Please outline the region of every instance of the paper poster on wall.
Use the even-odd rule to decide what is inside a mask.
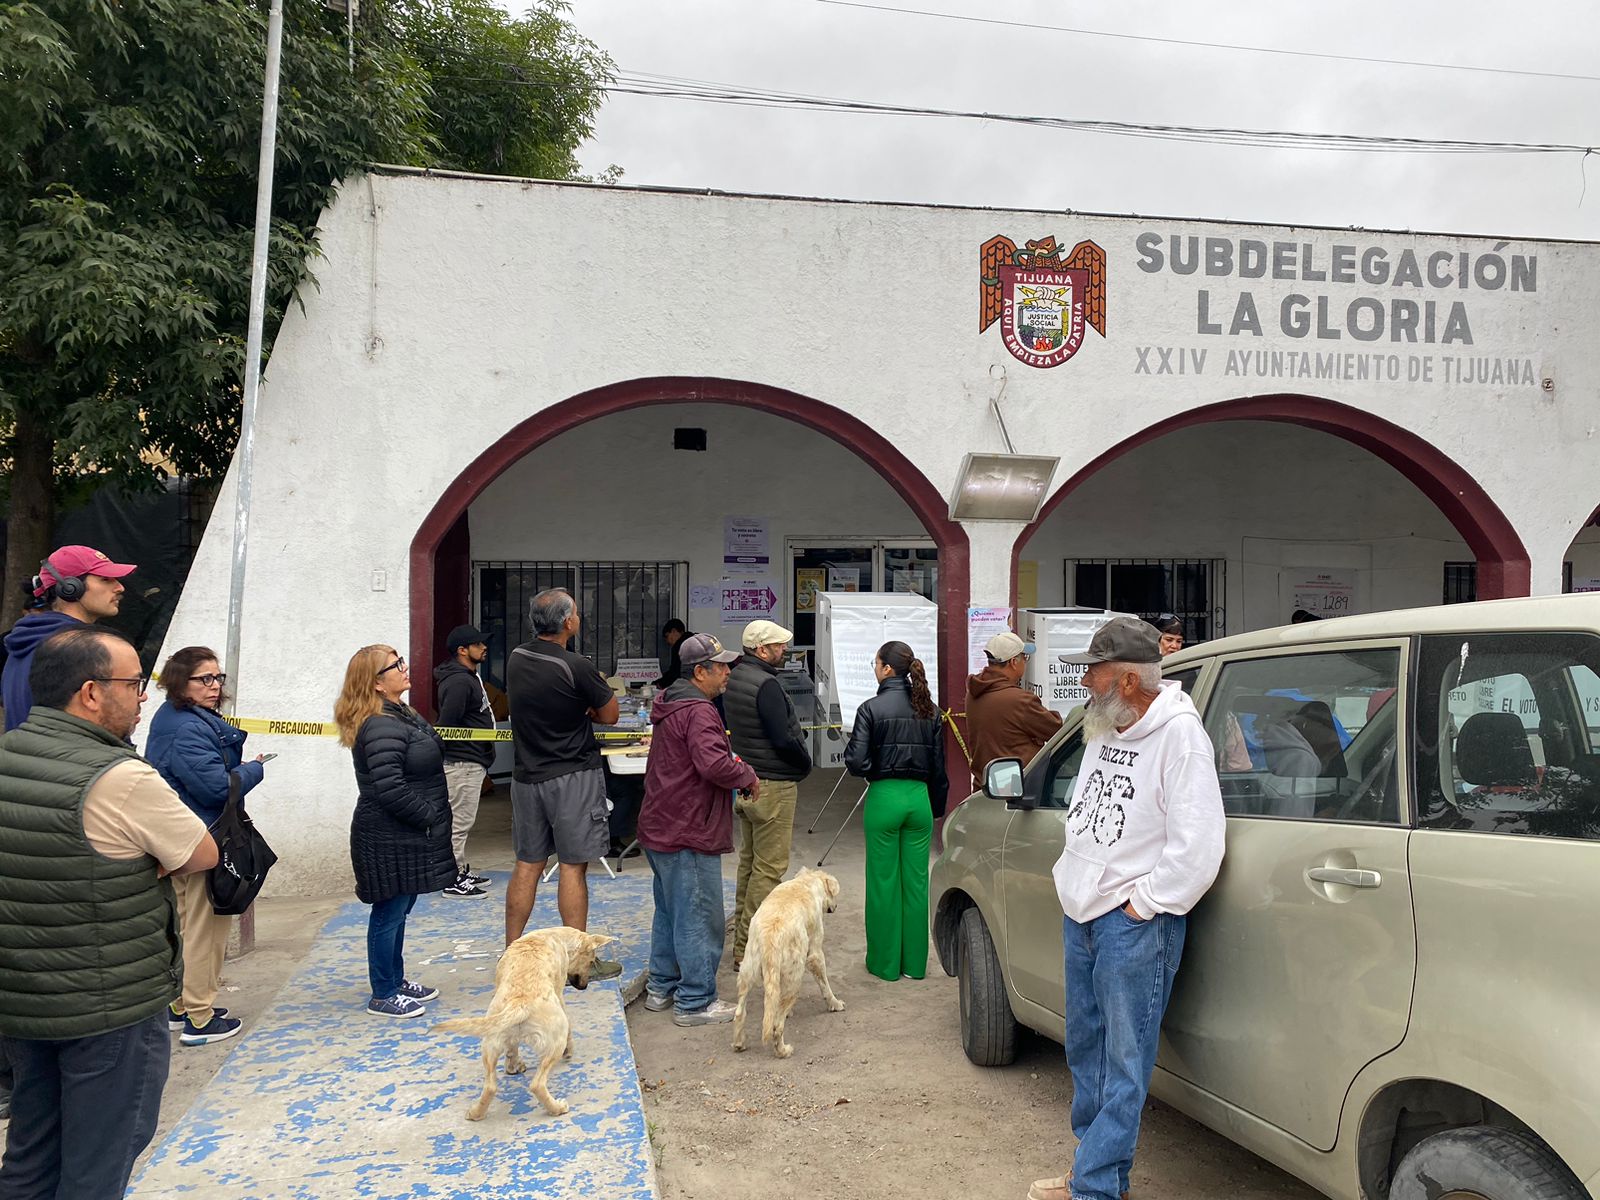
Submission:
[[[795,613],[816,613],[816,595],[825,589],[827,572],[824,568],[797,568],[795,574]]]
[[[719,602],[719,590],[716,585],[702,584],[695,584],[690,586],[689,605],[691,609],[706,609],[718,607]]]
[[[725,518],[724,565],[747,567],[756,566],[766,567],[770,562],[768,522],[765,518],[742,516],[730,516]]]
[[[778,598],[767,577],[754,575],[742,577],[725,577],[720,584],[720,605],[722,624],[727,625],[741,625],[757,619],[771,619],[778,606]]]
[[[1287,590],[1287,603],[1284,619],[1288,621],[1296,610],[1302,610],[1322,619],[1347,615],[1354,611],[1354,595],[1356,588],[1355,570],[1348,568],[1293,568],[1287,574],[1292,583]]]
[[[827,571],[827,581],[826,590],[838,592],[855,592],[860,591],[860,572],[856,566],[828,566]]]
[[[969,648],[969,674],[978,674],[988,665],[985,650],[986,643],[994,636],[1010,629],[1012,610],[1008,607],[968,607]]]

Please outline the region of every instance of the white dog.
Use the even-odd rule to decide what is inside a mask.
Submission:
[[[734,1022],[734,1050],[745,1050],[744,1028],[748,991],[759,982],[764,994],[763,1041],[772,1044],[777,1058],[790,1057],[794,1048],[783,1040],[786,1018],[796,1002],[805,970],[809,970],[817,980],[829,1011],[842,1011],[846,1006],[834,993],[827,976],[823,947],[823,913],[834,911],[840,887],[836,878],[826,872],[804,867],[796,877],[775,887],[762,903],[752,919],[738,979],[738,999]]]
[[[538,1066],[529,1088],[550,1115],[563,1115],[570,1109],[565,1101],[552,1097],[546,1082],[557,1061],[572,1054],[571,1029],[564,1002],[564,986],[586,989],[598,949],[618,939],[562,927],[527,932],[507,948],[496,969],[496,989],[485,1017],[452,1019],[434,1024],[434,1032],[461,1032],[479,1035],[485,1076],[483,1091],[467,1112],[468,1120],[482,1120],[496,1093],[496,1070],[500,1056],[506,1056],[506,1075],[522,1074],[526,1069],[519,1050],[524,1043],[538,1055]]]

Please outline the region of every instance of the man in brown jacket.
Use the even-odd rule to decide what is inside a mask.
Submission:
[[[974,790],[981,790],[987,766],[992,760],[1015,757],[1027,763],[1061,726],[1062,717],[1046,708],[1032,691],[1019,685],[1034,645],[1025,643],[1014,633],[1008,631],[995,635],[986,645],[987,666],[979,675],[969,676],[966,701],[967,720],[971,743]]]

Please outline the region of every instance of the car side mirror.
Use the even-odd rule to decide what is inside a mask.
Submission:
[[[1022,762],[1014,757],[991,761],[985,770],[984,791],[987,796],[1006,801],[1008,807],[1027,807],[1020,802],[1024,795],[1024,775]]]

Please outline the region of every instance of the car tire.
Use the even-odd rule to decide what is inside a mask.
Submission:
[[[1458,1195],[1485,1200],[1587,1200],[1587,1192],[1571,1171],[1543,1142],[1530,1134],[1504,1128],[1479,1126],[1450,1130],[1425,1138],[1407,1153],[1396,1170],[1389,1192],[1389,1200],[1443,1200]]]
[[[961,916],[958,932],[958,981],[961,1033],[964,1052],[973,1064],[989,1067],[1010,1065],[1015,1059],[1018,1025],[1010,1007],[1002,972],[990,934],[978,909],[970,906]]]

